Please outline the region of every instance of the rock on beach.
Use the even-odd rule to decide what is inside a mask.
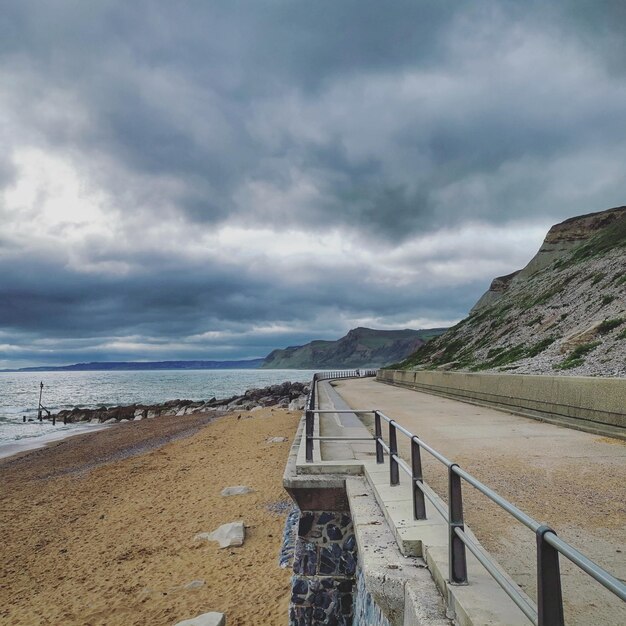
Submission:
[[[209,612],[190,619],[184,620],[177,623],[173,626],[225,626],[226,623],[224,614],[216,612]]]
[[[238,547],[243,545],[245,536],[245,529],[243,520],[224,524],[219,527],[214,531],[210,533],[199,533],[193,538],[197,540],[218,541],[220,548],[233,547]]]
[[[101,407],[97,409],[85,409],[77,407],[70,410],[62,410],[56,415],[56,419],[63,419],[70,423],[86,422],[111,424],[125,420],[136,421],[162,416],[180,417],[198,413],[210,413],[221,414],[237,410],[252,411],[272,406],[276,406],[294,411],[303,409],[309,390],[309,385],[301,382],[286,382],[281,384],[247,390],[244,394],[223,399],[212,398],[206,401],[194,401],[177,399],[154,405],[133,405],[114,407]]]

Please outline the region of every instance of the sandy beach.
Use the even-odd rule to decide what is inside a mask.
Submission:
[[[229,626],[286,623],[291,571],[277,567],[288,498],[282,487],[282,473],[300,413],[270,408],[215,418],[208,415],[157,418],[117,425],[106,430],[73,437],[23,455],[0,460],[0,531],[3,541],[0,576],[0,623],[15,626],[58,625],[170,625],[208,611],[225,612]],[[246,539],[243,547],[220,549],[216,542],[195,542],[193,536],[238,519],[246,523]],[[248,485],[255,492],[241,496],[221,497],[222,488],[234,485]],[[288,442],[267,443],[268,437],[285,436]]]

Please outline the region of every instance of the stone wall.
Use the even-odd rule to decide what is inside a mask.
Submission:
[[[357,562],[357,547],[350,512],[303,511],[300,514],[294,556],[292,586],[292,594],[289,613],[289,626],[351,626],[353,622],[353,594]]]
[[[381,609],[375,602],[372,596],[367,590],[364,576],[360,566],[357,571],[357,589],[354,601],[354,626],[390,626],[390,623],[383,613]]]
[[[535,375],[488,374],[430,371],[379,370],[377,377],[380,381],[417,390],[507,410],[511,412],[596,433],[626,437],[626,379]]]

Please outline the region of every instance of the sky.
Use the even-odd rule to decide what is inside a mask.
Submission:
[[[0,0],[0,368],[101,360],[240,359],[264,356],[274,348],[339,337],[352,327],[417,328],[447,326],[463,318],[494,277],[523,267],[538,249],[549,226],[569,217],[626,204],[626,2],[593,0],[435,2],[422,0],[211,1],[95,0]]]

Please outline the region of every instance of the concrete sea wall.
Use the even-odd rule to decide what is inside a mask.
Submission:
[[[626,379],[605,379],[586,377],[469,373],[431,371],[379,370],[376,378],[382,382],[487,406],[491,406],[518,414],[594,433],[626,438]]]

